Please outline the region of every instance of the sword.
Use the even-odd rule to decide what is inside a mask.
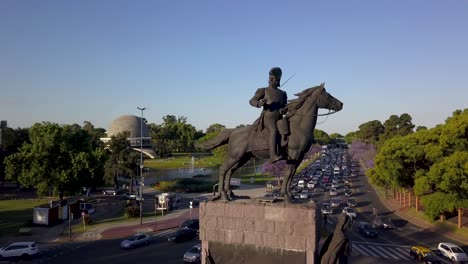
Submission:
[[[295,72],[292,76],[287,79],[284,83],[279,86],[282,87],[292,78],[297,74]]]

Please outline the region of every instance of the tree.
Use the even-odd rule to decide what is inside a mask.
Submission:
[[[358,138],[364,141],[366,141],[372,144],[376,144],[376,143],[379,139],[380,135],[384,132],[384,127],[381,122],[377,120],[373,120],[362,124],[359,126],[359,130],[356,135],[357,137]]]
[[[266,174],[276,178],[279,185],[280,187],[283,174],[287,167],[287,164],[285,160],[280,160],[280,161],[273,163],[272,163],[268,161],[264,163],[263,168],[263,174]]]
[[[107,161],[105,169],[105,179],[107,183],[112,183],[115,189],[119,189],[118,176],[135,175],[135,166],[136,160],[132,158],[132,152],[130,143],[127,139],[129,136],[129,132],[128,131],[112,136],[110,141],[108,142],[109,158]]]
[[[217,124],[213,124],[209,126],[206,130],[206,134],[215,133],[213,132],[218,132],[218,133],[227,128],[223,125],[216,123]]]
[[[415,126],[412,124],[412,119],[410,115],[406,113],[405,113],[399,116],[395,115],[391,115],[384,123],[383,126],[384,126],[384,130],[382,134],[379,139],[379,143],[382,144],[384,141],[396,136],[404,136],[413,133],[413,130]]]
[[[325,132],[321,130],[317,129],[315,129],[313,133],[314,133],[314,138],[316,143],[322,145],[326,145],[330,143],[331,141],[331,140],[328,134]]]
[[[15,175],[19,175],[17,179],[19,183],[25,186],[32,186],[36,188],[39,195],[46,195],[52,190],[58,193],[60,199],[63,199],[64,195],[76,193],[86,180],[83,176],[93,174],[89,171],[92,158],[91,152],[90,135],[78,125],[68,125],[60,126],[54,123],[45,122],[35,124],[30,130],[30,143],[24,143],[21,147],[19,152],[10,156],[5,160],[7,179],[15,179]]]
[[[29,143],[29,129],[25,129],[21,128],[14,129],[7,127],[3,128],[3,132],[2,136],[3,140],[3,149],[0,148],[0,180],[4,183],[6,179],[6,175],[5,173],[6,169],[4,161],[6,157],[18,152],[23,143]],[[16,181],[17,177],[18,176],[14,176],[12,180]]]

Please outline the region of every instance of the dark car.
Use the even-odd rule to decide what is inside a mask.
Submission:
[[[370,223],[366,222],[360,222],[358,228],[360,233],[365,236],[370,238],[374,238],[377,237],[378,233],[375,229]]]
[[[182,228],[171,234],[167,237],[168,241],[170,242],[174,242],[176,243],[190,240],[197,237],[198,236],[197,231],[197,230],[189,228]]]
[[[379,216],[375,216],[373,222],[374,226],[379,227],[377,228],[390,229],[395,229],[396,227],[393,222],[392,222],[390,218]]]
[[[434,253],[429,249],[422,246],[412,246],[410,250],[410,257],[414,260],[418,260],[423,262],[426,264],[441,264],[441,262]]]
[[[355,199],[351,198],[349,199],[348,199],[346,203],[348,207],[356,207],[357,205],[357,201],[356,203]]]
[[[181,228],[189,228],[197,230],[199,229],[199,220],[197,219],[189,219],[185,221],[178,227]]]

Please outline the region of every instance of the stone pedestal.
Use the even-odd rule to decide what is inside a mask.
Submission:
[[[199,213],[200,223],[200,238],[202,242],[202,263],[210,263],[205,261],[207,256],[211,259],[211,263],[229,264],[230,263],[242,264],[253,263],[257,264],[266,263],[305,263],[310,264],[315,263],[315,259],[319,235],[319,227],[317,219],[319,215],[316,203],[298,204],[272,203],[260,203],[254,200],[240,200],[231,202],[217,201],[211,201],[200,203]]]

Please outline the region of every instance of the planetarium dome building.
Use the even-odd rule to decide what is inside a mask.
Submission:
[[[151,138],[148,126],[142,121],[141,117],[136,116],[132,115],[123,115],[113,120],[107,131],[107,138],[101,138],[102,141],[106,143],[110,141],[111,137],[127,131],[130,133],[129,137],[127,138],[133,150],[140,152],[141,148],[144,155],[152,159],[156,157],[156,155],[153,144],[151,142]]]

